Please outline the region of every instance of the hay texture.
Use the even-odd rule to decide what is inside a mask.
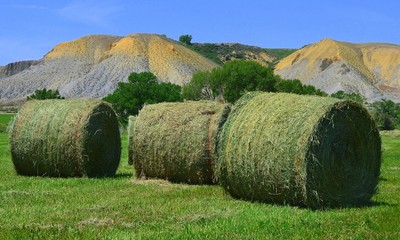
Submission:
[[[250,200],[274,203],[295,205],[314,208],[336,207],[368,204],[376,189],[380,172],[381,158],[381,142],[379,134],[374,122],[366,110],[361,106],[353,102],[324,97],[306,96],[278,93],[250,93],[242,97],[234,107],[221,132],[219,145],[220,149],[217,165],[217,175],[222,186],[234,197]]]
[[[133,159],[133,154],[134,144],[133,146],[134,140],[134,131],[136,119],[136,116],[129,116],[128,123],[128,163],[129,165],[133,165],[134,160]]]
[[[134,135],[134,145],[133,149],[134,157],[134,166],[137,177],[154,178],[166,179],[172,182],[182,182],[192,184],[209,184],[213,183],[214,177],[214,173],[213,169],[217,153],[217,133],[225,121],[230,110],[229,105],[219,103],[210,101],[189,101],[181,103],[163,103],[145,106],[140,112],[136,120]]]
[[[67,177],[92,177],[113,176],[119,164],[121,151],[121,143],[117,118],[111,106],[99,100],[42,100],[38,101],[29,101],[20,109],[10,133],[10,142],[12,159],[17,173],[21,175],[36,176]]]

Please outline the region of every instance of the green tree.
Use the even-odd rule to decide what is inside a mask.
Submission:
[[[303,85],[300,80],[287,80],[281,79],[281,80],[277,82],[276,87],[277,91],[280,92],[291,93],[298,94],[302,94],[303,90]]]
[[[44,89],[39,89],[37,90],[31,95],[27,97],[27,100],[36,100],[53,99],[63,99],[65,98],[61,96],[58,90],[55,90],[43,88]]]
[[[257,62],[242,60],[234,60],[226,63],[220,68],[216,68],[209,72],[199,72],[193,75],[192,80],[183,87],[183,95],[185,99],[191,100],[208,99],[212,100],[220,97],[229,102],[233,103],[245,93],[251,91],[282,92],[312,95],[327,96],[326,93],[310,85],[304,85],[298,80],[287,80],[281,79],[279,75],[274,75],[272,68],[263,66]]]
[[[191,45],[192,35],[182,35],[179,37],[179,41],[185,44],[190,45]]]
[[[222,95],[225,100],[233,103],[245,93],[251,91],[261,91],[274,92],[276,81],[272,68],[262,66],[262,65],[254,61],[238,60],[234,60],[226,63],[220,68],[213,69],[212,74],[212,80],[211,85],[213,92]]]
[[[399,104],[394,103],[392,100],[384,99],[383,100],[376,102],[375,102],[370,105],[371,111],[371,113],[377,124],[379,129],[384,130],[391,130],[400,125],[400,108]]]
[[[112,104],[114,109],[118,115],[121,123],[125,126],[130,115],[137,115],[140,109],[146,104],[150,104],[162,102],[171,102],[182,101],[181,88],[180,86],[170,83],[159,83],[155,75],[150,72],[134,73],[133,71],[128,78],[128,82],[119,82],[116,89],[113,93],[106,96],[104,100]]]
[[[194,73],[190,82],[184,85],[182,92],[183,98],[190,100],[195,100],[197,101],[202,99],[211,100],[215,100],[215,97],[213,92],[211,88],[211,72],[205,71],[199,71],[195,73]]]
[[[331,97],[338,98],[338,99],[342,99],[351,100],[359,103],[362,104],[365,102],[365,98],[359,94],[353,92],[351,93],[346,93],[342,90],[336,92],[331,94]]]
[[[321,90],[320,89],[316,89],[314,86],[310,85],[303,85],[300,80],[296,79],[292,80],[279,79],[277,82],[276,86],[276,91],[279,92],[292,93],[302,95],[312,95],[323,96],[327,96],[327,94]]]

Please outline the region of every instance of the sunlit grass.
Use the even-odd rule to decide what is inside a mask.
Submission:
[[[13,170],[6,133],[0,133],[0,239],[161,239],[374,239],[400,239],[399,217],[400,211],[400,136],[383,135],[383,162],[379,193],[374,197],[372,205],[361,208],[334,209],[323,211],[315,211],[287,206],[279,206],[235,200],[228,195],[218,186],[200,186],[180,184],[173,184],[159,180],[138,180],[133,177],[133,168],[127,164],[127,137],[125,132],[122,136],[123,145],[121,162],[115,178],[89,179],[65,179],[17,176]]]

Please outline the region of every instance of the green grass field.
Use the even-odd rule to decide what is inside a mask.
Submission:
[[[116,178],[92,179],[64,179],[16,176],[10,157],[8,138],[5,132],[0,132],[0,239],[400,239],[400,136],[386,133],[383,137],[383,161],[379,192],[374,198],[371,206],[360,208],[332,209],[321,211],[314,211],[288,206],[280,206],[242,201],[231,198],[218,186],[197,186],[171,183],[155,180],[137,180],[132,176],[133,170],[127,163],[127,135],[123,134],[123,149],[121,162]],[[10,116],[0,115],[0,126],[6,126]]]

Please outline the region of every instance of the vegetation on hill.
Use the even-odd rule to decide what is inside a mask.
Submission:
[[[190,45],[191,45],[192,36],[187,34],[186,35],[182,35],[179,37],[179,41],[185,44]]]
[[[234,102],[247,92],[252,91],[283,92],[301,94],[326,96],[327,94],[312,86],[304,85],[298,80],[284,80],[273,73],[273,69],[270,67],[265,67],[258,63],[253,61],[238,60],[234,60],[224,64],[221,68],[216,68],[210,71],[198,72],[194,74],[192,80],[183,87],[183,98],[190,100],[197,100],[204,99],[211,100],[220,99],[232,103]]]
[[[150,72],[144,72],[138,73],[132,72],[128,78],[128,82],[119,82],[115,91],[102,99],[110,103],[111,103],[118,116],[120,121],[123,125],[127,124],[129,115],[137,115],[140,109],[146,104],[150,104],[162,102],[171,102],[182,101],[181,87],[175,84],[169,83],[163,83],[159,82],[154,74]]]
[[[37,90],[31,95],[27,97],[27,100],[37,100],[54,99],[63,99],[65,98],[61,96],[58,90],[55,90],[43,88],[44,89],[39,89]]]
[[[259,54],[263,53],[267,55],[271,58],[269,61],[265,60],[261,61],[266,65],[268,65],[272,67],[276,65],[279,60],[293,53],[297,49],[275,49],[263,48],[235,43],[236,44],[222,43],[191,43],[188,47],[202,55],[207,58],[221,65],[228,61],[235,59],[244,60],[255,60]]]

